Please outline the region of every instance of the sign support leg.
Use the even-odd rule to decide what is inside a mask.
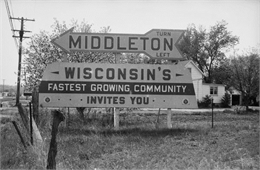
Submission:
[[[212,129],[214,126],[214,120],[213,115],[214,117],[213,110],[213,97],[211,100],[212,112]]]
[[[172,128],[171,115],[171,108],[168,108],[167,111],[167,127],[168,129]]]
[[[115,108],[114,106],[114,128],[115,130],[119,130],[119,108]],[[120,61],[120,53],[115,53],[115,63],[119,63]]]
[[[119,111],[120,113],[119,108],[114,108],[114,128],[115,130],[119,130]]]

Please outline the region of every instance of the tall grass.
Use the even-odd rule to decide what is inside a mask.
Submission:
[[[87,121],[81,121],[77,113],[72,111],[70,116],[71,122],[69,125],[64,123],[60,127],[58,135],[58,142],[57,169],[206,169],[259,169],[259,114],[238,115],[231,112],[225,113],[216,113],[214,122],[215,126],[211,129],[211,118],[209,113],[197,114],[174,114],[172,117],[173,129],[166,129],[166,115],[160,115],[160,121],[159,129],[156,129],[157,115],[153,114],[142,114],[134,113],[120,115],[120,130],[116,132],[113,128],[112,115],[101,116],[99,112],[92,112]],[[2,149],[1,156],[5,159],[1,161],[3,169],[8,168],[14,169],[21,168],[27,169],[28,165],[27,159],[24,160],[23,149],[16,135],[10,135],[13,131],[12,126],[6,125],[1,130]],[[48,147],[50,140],[50,134],[51,114],[49,110],[42,110],[41,112],[43,117],[40,125],[40,129]]]

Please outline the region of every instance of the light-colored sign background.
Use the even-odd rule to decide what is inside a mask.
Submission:
[[[68,81],[97,81],[104,82],[108,81],[121,82],[130,82],[165,83],[192,83],[190,72],[188,69],[186,69],[182,63],[171,65],[162,65],[140,64],[121,64],[87,63],[76,63],[58,62],[54,62],[56,63],[49,64],[46,68],[44,72],[42,80]],[[73,78],[66,78],[65,70],[73,70],[73,68],[75,73]],[[123,71],[125,68],[126,75],[126,79],[118,79],[118,74],[119,70]],[[148,70],[151,72],[155,72],[155,80],[148,80],[147,74]],[[130,79],[131,75],[129,71],[133,69],[138,71],[133,72],[137,74],[137,79]],[[108,71],[110,76],[113,69],[114,71],[115,79],[108,79],[106,75]],[[97,69],[98,77],[103,76],[103,79],[96,79],[95,72]],[[170,74],[170,80],[164,80],[164,78],[166,74]],[[93,76],[90,78],[84,78],[87,74],[91,74]],[[85,68],[85,74],[83,73]],[[98,70],[102,69],[103,71]],[[169,71],[166,70],[171,70]]]

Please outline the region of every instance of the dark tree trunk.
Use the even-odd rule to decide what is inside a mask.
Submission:
[[[244,98],[244,100],[246,108],[246,112],[250,111],[249,110],[250,100],[250,98],[247,94]]]
[[[61,122],[64,121],[65,118],[63,114],[59,111],[55,110],[53,116],[53,120],[52,129],[51,136],[52,134],[50,145],[48,156],[47,165],[47,169],[56,169],[56,160],[55,160],[57,153],[57,145],[56,138],[58,131],[58,127]]]
[[[85,108],[86,107],[78,107],[76,108],[79,114],[80,118],[84,123],[85,121],[84,112]]]
[[[71,122],[70,121],[70,108],[68,108],[67,117],[66,123],[66,127],[69,128]]]

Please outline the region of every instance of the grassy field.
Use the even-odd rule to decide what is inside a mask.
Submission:
[[[172,119],[173,129],[166,129],[166,115],[160,115],[159,123],[157,123],[157,115],[148,113],[144,114],[133,113],[120,115],[120,131],[113,131],[113,123],[110,117],[103,114],[91,114],[85,122],[80,119],[77,114],[71,114],[70,119],[70,124],[61,124],[58,135],[58,153],[56,159],[57,165],[57,169],[200,169],[259,169],[259,112],[252,112],[245,114],[236,114],[230,111],[215,113],[214,128],[211,128],[211,113],[173,114]],[[24,169],[33,168],[30,158],[26,155],[18,137],[11,123],[1,121],[4,125],[1,129],[1,169]],[[48,150],[50,140],[51,122],[51,113],[46,110],[42,112],[40,128],[46,144],[46,153]]]
[[[14,107],[16,103],[16,98],[14,97],[3,97],[5,98],[0,98],[0,104],[2,104],[2,107]],[[28,98],[24,97],[20,97],[20,103],[24,106],[28,106],[30,101],[30,100],[29,96]]]

